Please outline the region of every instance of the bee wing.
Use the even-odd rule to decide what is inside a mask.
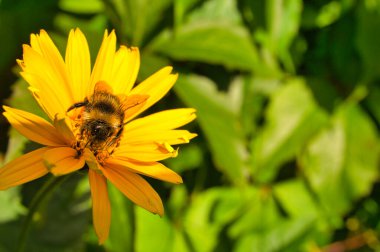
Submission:
[[[108,85],[105,81],[100,81],[96,83],[94,89],[94,93],[99,92],[111,93],[112,94],[113,92],[112,87]]]
[[[138,112],[144,105],[149,97],[149,95],[143,95],[135,94],[137,95],[132,95],[128,96],[120,97],[122,108],[123,109],[125,114],[124,119],[128,118]]]

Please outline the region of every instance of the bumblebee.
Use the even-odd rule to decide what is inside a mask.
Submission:
[[[126,110],[135,110],[141,107],[149,96],[136,95],[125,97],[114,95],[110,87],[105,82],[100,82],[95,85],[94,93],[83,101],[74,104],[68,108],[67,113],[74,109],[83,108],[77,118],[80,120],[79,127],[80,142],[85,141],[85,145],[81,148],[87,147],[96,151],[102,149],[106,149],[114,145],[120,137],[123,131],[124,123],[127,114],[131,114]]]

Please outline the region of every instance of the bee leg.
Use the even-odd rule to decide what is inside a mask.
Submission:
[[[114,138],[117,139],[120,137],[123,131],[123,127],[121,126],[119,130],[115,136]]]
[[[89,102],[87,99],[87,97],[83,102],[79,102],[74,104],[68,108],[67,112],[68,112],[76,108],[82,107],[87,105]]]

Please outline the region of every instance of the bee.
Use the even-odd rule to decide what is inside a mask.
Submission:
[[[82,112],[78,118],[81,120],[79,131],[81,137],[87,140],[84,147],[88,146],[94,150],[105,149],[115,144],[122,134],[124,125],[125,125],[124,121],[127,115],[133,113],[144,104],[148,97],[145,95],[135,95],[124,97],[112,94],[111,88],[105,82],[98,82],[95,86],[94,92],[91,96],[87,97],[82,101],[74,104],[68,108],[67,112],[83,107]]]

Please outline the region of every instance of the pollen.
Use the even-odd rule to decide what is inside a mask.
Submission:
[[[71,124],[76,141],[75,140],[71,147],[77,151],[79,157],[84,154],[86,148],[91,151],[99,164],[104,164],[107,159],[111,156],[114,151],[119,145],[119,138],[115,139],[114,135],[108,136],[102,141],[97,141],[96,135],[94,138],[94,133],[89,126],[84,115],[84,108],[78,108],[68,112],[67,115],[71,120]]]

